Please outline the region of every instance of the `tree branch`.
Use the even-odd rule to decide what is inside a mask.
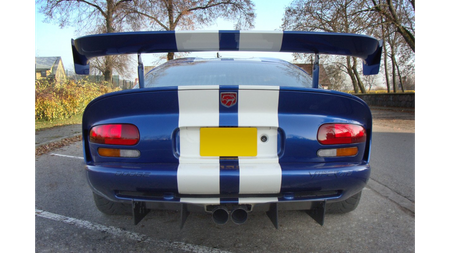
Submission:
[[[202,6],[198,6],[187,9],[186,12],[191,12],[199,10],[204,10],[218,6],[222,5],[235,4],[230,1],[230,0],[222,2],[211,4],[214,1],[210,0],[206,5]],[[184,11],[181,11],[174,21],[175,27],[184,14],[185,16]]]
[[[136,14],[144,16],[156,22],[157,23],[166,30],[170,30],[169,28],[160,21],[159,22],[158,18],[154,17],[142,12],[136,10],[135,12]]]
[[[116,9],[122,4],[126,2],[132,2],[132,0],[121,0],[119,1],[115,4],[113,8],[113,12],[115,12]]]
[[[103,11],[101,7],[88,1],[82,0],[63,0],[66,1],[72,1],[81,2],[86,4],[95,8],[101,13],[103,17],[107,18],[107,14]]]
[[[205,6],[199,6],[188,9],[187,11],[195,11],[201,9],[206,9],[214,7],[221,5],[233,4],[232,2],[228,0],[229,1],[215,3],[211,5],[209,4],[213,1],[209,1]]]

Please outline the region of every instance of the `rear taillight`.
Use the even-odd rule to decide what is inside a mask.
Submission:
[[[365,128],[359,125],[349,124],[325,124],[320,127],[318,131],[317,138],[319,142],[324,145],[347,144],[366,142],[366,133]]]
[[[90,142],[95,143],[103,144],[120,145],[134,145],[138,143],[140,138],[138,129],[136,126],[129,124],[109,124],[105,125],[101,125],[93,127],[90,132]]]

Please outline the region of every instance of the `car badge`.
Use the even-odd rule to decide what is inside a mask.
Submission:
[[[221,94],[220,92],[221,98],[221,104],[226,107],[231,107],[237,103],[237,93],[235,92],[222,92]]]

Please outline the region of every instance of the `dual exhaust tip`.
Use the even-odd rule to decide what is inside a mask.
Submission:
[[[219,206],[213,210],[212,215],[213,220],[216,224],[221,225],[226,224],[229,219],[231,216],[231,219],[235,224],[240,225],[245,223],[247,219],[248,215],[248,211],[243,207],[239,206],[235,208],[230,212],[228,211],[227,207],[221,206]]]

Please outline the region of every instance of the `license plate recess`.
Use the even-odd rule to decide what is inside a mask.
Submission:
[[[257,128],[245,128],[237,127],[239,128],[227,127],[212,127],[210,128],[200,128],[200,156],[207,156],[233,157],[240,156],[257,156]]]

